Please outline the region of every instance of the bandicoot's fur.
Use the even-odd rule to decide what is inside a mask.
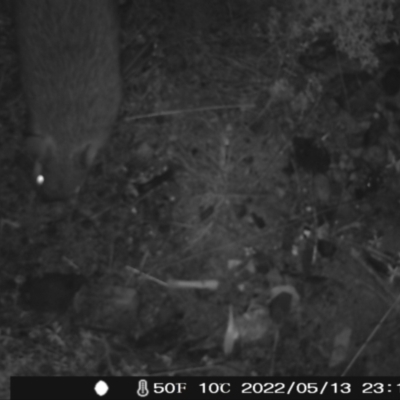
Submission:
[[[26,141],[27,150],[34,163],[34,178],[45,198],[57,200],[67,198],[78,191],[93,160],[111,132],[118,113],[121,97],[121,80],[119,60],[119,26],[115,0],[14,0],[21,69],[22,85],[28,109],[28,119],[29,135]]]

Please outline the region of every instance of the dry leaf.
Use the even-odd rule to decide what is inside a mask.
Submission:
[[[236,326],[233,313],[233,309],[231,305],[229,308],[229,312],[228,323],[224,339],[223,348],[225,356],[226,355],[228,355],[232,353],[236,342],[239,337],[239,332]]]
[[[333,349],[328,367],[332,368],[340,364],[346,359],[348,352],[352,331],[350,327],[345,327],[335,336],[334,341]]]

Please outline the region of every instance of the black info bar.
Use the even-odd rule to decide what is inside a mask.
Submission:
[[[289,399],[293,398],[312,399],[366,398],[371,399],[400,399],[400,377],[347,377],[216,377],[147,377],[11,377],[11,399],[38,399],[42,400],[75,399],[147,399],[243,399]]]

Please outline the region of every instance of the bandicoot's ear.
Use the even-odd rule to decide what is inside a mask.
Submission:
[[[104,144],[102,139],[97,141],[95,141],[88,143],[84,146],[78,151],[79,157],[79,163],[82,169],[89,169],[93,163],[99,151]]]

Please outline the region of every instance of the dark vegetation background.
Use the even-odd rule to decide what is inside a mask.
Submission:
[[[399,372],[398,271],[400,244],[399,181],[400,163],[399,90],[400,86],[399,5],[396,0],[298,0],[294,1],[242,0],[137,0],[120,2],[122,25],[121,50],[125,95],[117,130],[92,169],[76,205],[42,203],[34,194],[26,177],[21,145],[25,111],[19,84],[14,29],[8,2],[0,2],[0,105],[0,213],[0,399],[7,397],[9,375],[130,375],[145,374],[286,376],[291,375],[391,375]]]

